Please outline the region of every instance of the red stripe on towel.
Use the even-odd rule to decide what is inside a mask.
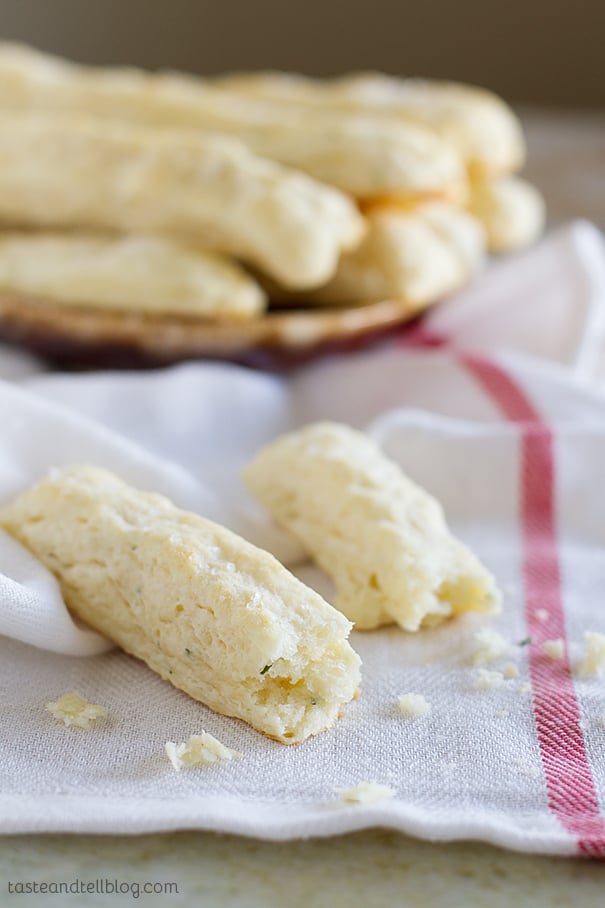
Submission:
[[[522,431],[520,500],[524,558],[523,563],[527,626],[532,639],[529,649],[529,663],[534,713],[550,808],[567,830],[576,837],[579,850],[588,856],[605,857],[605,821],[602,816],[581,729],[579,709],[569,663],[562,595],[555,509],[555,471],[553,435],[518,384],[499,366],[486,358],[461,353],[461,361],[498,405],[508,420],[521,426]],[[562,660],[551,660],[542,653],[543,641],[561,637],[565,642],[565,654]],[[547,621],[540,621],[536,614],[542,608],[548,612]]]
[[[588,856],[605,858],[605,820],[602,816],[581,729],[579,708],[570,667],[562,595],[555,509],[555,469],[553,436],[549,428],[522,389],[502,367],[485,357],[458,351],[459,360],[477,380],[509,421],[520,426],[522,433],[520,504],[523,544],[523,569],[527,625],[532,641],[529,648],[529,666],[532,689],[533,709],[550,808],[569,833],[576,837],[578,850]],[[404,346],[429,348],[450,347],[445,337],[419,324],[403,334],[401,341]],[[564,639],[565,649],[563,660],[551,660],[542,653],[542,645],[546,639]],[[542,608],[549,613],[546,621],[539,620],[537,614]]]

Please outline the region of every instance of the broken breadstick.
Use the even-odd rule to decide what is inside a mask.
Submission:
[[[243,473],[249,489],[280,524],[297,536],[320,566],[333,578],[337,590],[335,605],[362,630],[396,622],[408,632],[468,610],[487,614],[498,610],[500,598],[494,579],[470,550],[450,534],[440,504],[389,460],[367,436],[344,425],[322,421],[282,437],[265,447]]]
[[[26,547],[57,577],[67,606],[79,618],[146,663],[163,678],[219,713],[240,718],[270,737],[287,744],[299,742],[332,726],[343,705],[354,697],[359,684],[359,658],[346,641],[351,627],[346,618],[286,570],[274,557],[222,527],[196,515],[180,511],[164,497],[135,490],[107,471],[88,467],[75,467],[55,472],[0,511],[0,525]]]

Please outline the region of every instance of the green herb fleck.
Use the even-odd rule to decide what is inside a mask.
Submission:
[[[188,648],[185,648],[185,653],[189,656],[190,656],[192,651]]]
[[[266,664],[264,667],[260,672],[261,675],[263,675],[272,667],[273,663],[269,663],[271,664]]]
[[[310,701],[310,705],[315,706],[317,705],[317,699],[313,697],[311,697],[309,703]]]
[[[168,672],[169,675],[172,675],[173,673],[172,669],[171,671],[170,669]]]
[[[530,645],[533,641],[533,637],[529,636],[520,641],[518,645],[521,647],[524,647]]]

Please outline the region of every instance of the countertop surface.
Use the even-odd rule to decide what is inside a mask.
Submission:
[[[125,837],[65,836],[29,836],[0,838],[0,904],[64,906],[71,904],[87,906],[127,904],[267,908],[274,906],[373,906],[441,906],[471,908],[580,906],[584,908],[602,908],[605,904],[605,863],[515,854],[477,843],[423,843],[392,832],[375,830],[332,839],[284,843],[270,843],[200,832]],[[588,218],[605,230],[605,114],[523,111],[529,146],[529,162],[525,174],[543,190],[547,200],[551,225],[577,217]],[[51,891],[63,883],[73,887],[78,883],[90,891],[69,896]],[[48,891],[21,895],[18,887],[46,883]],[[163,887],[162,891],[144,895],[143,885]],[[124,890],[121,895],[110,890],[115,886]]]
[[[6,896],[6,881],[0,891],[0,905],[91,906],[124,905],[217,906],[224,908],[380,908],[400,906],[419,908],[520,908],[525,905],[534,908],[602,908],[605,903],[605,863],[515,854],[475,843],[433,844],[414,840],[397,833],[375,830],[331,839],[284,843],[271,843],[206,833],[181,833],[132,837],[52,836],[9,837],[0,842],[0,874],[1,880],[62,882],[107,880],[119,884],[176,884],[178,891],[146,896],[95,894],[72,896],[58,894]]]

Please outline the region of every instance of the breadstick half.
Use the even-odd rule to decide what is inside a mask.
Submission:
[[[499,610],[500,596],[493,577],[466,546],[450,534],[441,505],[400,470],[363,434],[338,423],[320,422],[284,436],[263,448],[243,475],[250,490],[280,524],[294,533],[321,567],[334,579],[337,592],[335,604],[361,630],[395,622],[409,632],[468,610],[485,613]]]
[[[56,471],[0,511],[0,525],[34,554],[57,577],[66,603],[74,614],[144,662],[166,680],[219,713],[239,718],[281,743],[297,743],[331,726],[358,688],[360,660],[347,641],[351,625],[346,618],[288,572],[274,557],[204,517],[180,511],[162,496],[140,492],[104,470],[83,466]]]

